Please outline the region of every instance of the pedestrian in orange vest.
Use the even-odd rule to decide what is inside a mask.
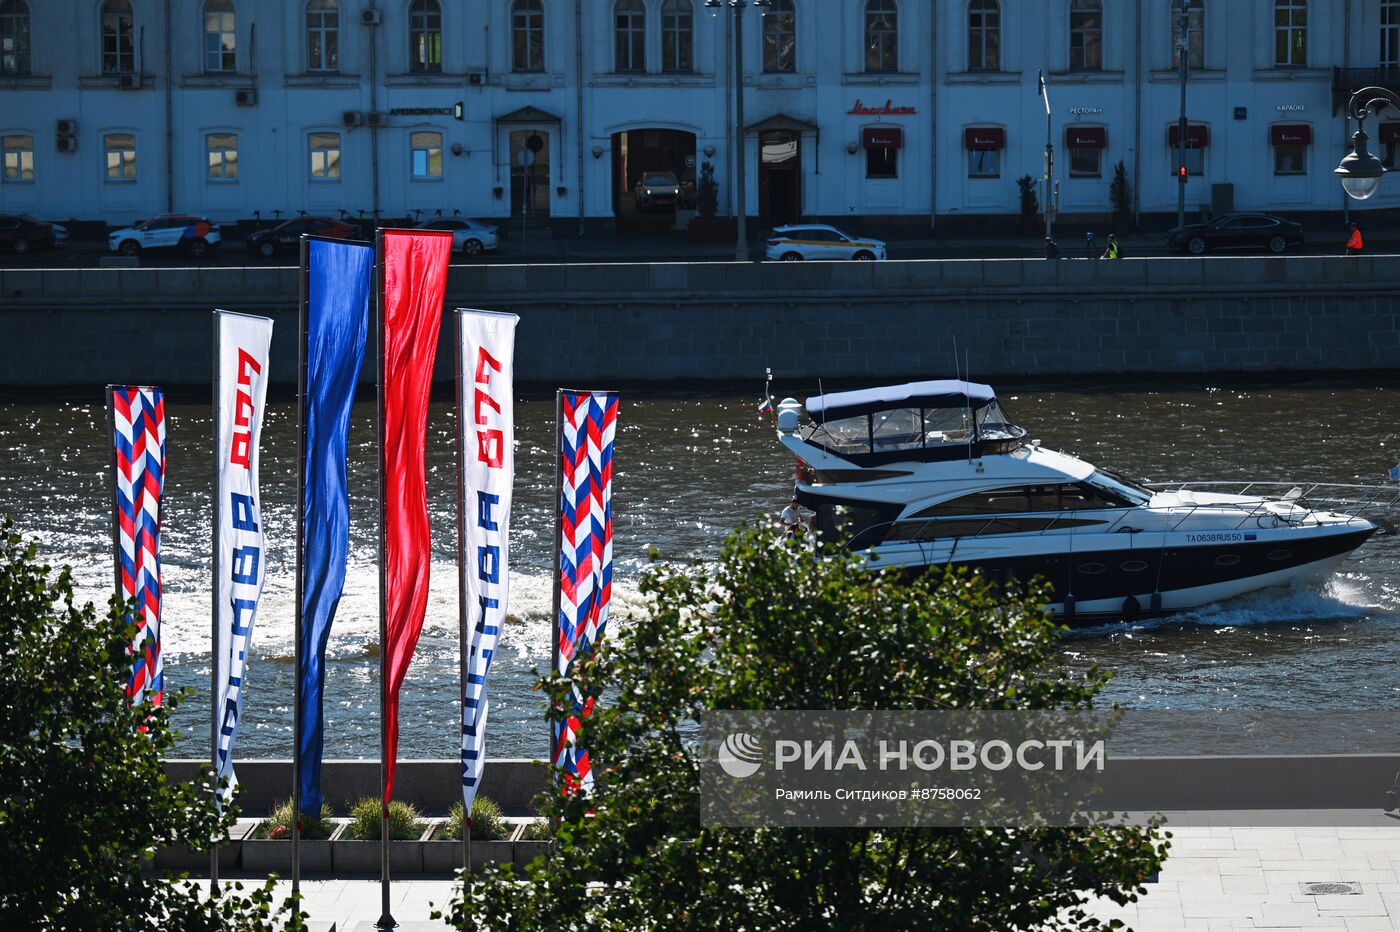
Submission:
[[[1361,255],[1363,247],[1363,240],[1357,224],[1353,223],[1351,226],[1351,234],[1345,248],[1345,254],[1349,256]]]

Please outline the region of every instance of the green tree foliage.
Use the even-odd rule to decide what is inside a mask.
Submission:
[[[160,761],[175,745],[169,718],[184,696],[167,692],[165,707],[128,706],[124,686],[131,670],[128,650],[135,628],[123,620],[120,603],[114,599],[107,615],[99,615],[91,604],[75,607],[69,569],[54,574],[5,522],[0,522],[0,614],[6,633],[0,640],[0,791],[0,911],[7,928],[33,930],[170,930],[299,928],[304,917],[290,900],[274,911],[272,879],[246,896],[241,885],[228,890],[214,910],[203,897],[208,885],[175,883],[142,868],[157,848],[180,845],[207,852],[213,839],[226,838],[235,812],[219,813],[214,804],[212,771],[198,784],[170,784]]]
[[[728,540],[716,571],[664,569],[648,573],[642,588],[654,602],[649,616],[613,632],[614,641],[579,676],[604,698],[583,728],[598,785],[590,798],[552,796],[547,813],[557,824],[554,850],[524,869],[494,868],[458,892],[447,917],[460,928],[605,930],[876,929],[988,930],[1101,927],[1082,907],[1090,896],[1103,895],[1121,904],[1135,899],[1164,858],[1168,844],[1151,830],[1128,828],[915,829],[738,829],[701,826],[698,814],[699,779],[692,723],[708,710],[817,709],[1088,709],[1109,675],[1095,668],[1076,674],[1059,666],[1055,647],[1060,630],[1042,610],[1042,592],[1003,600],[976,576],[933,572],[913,581],[872,572],[847,555],[781,544],[773,533],[745,530]],[[546,686],[562,699],[569,684],[552,679]]]
[[[1019,206],[1021,217],[1026,218],[1036,216],[1040,211],[1036,179],[1028,174],[1017,179],[1017,183],[1019,194]]]
[[[1115,214],[1121,216],[1130,213],[1132,209],[1132,199],[1131,186],[1127,176],[1125,163],[1121,160],[1115,166],[1109,192],[1112,207]]]

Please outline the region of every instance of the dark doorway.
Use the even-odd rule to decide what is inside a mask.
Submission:
[[[509,138],[511,182],[511,215],[517,222],[546,221],[550,214],[550,133],[540,129],[511,130]]]
[[[761,132],[760,139],[759,192],[761,220],[766,227],[774,227],[797,222],[801,215],[801,133],[783,130]]]
[[[694,210],[696,171],[696,138],[693,133],[667,129],[635,129],[612,134],[613,207],[619,233],[636,232],[653,232],[670,229],[675,223],[675,210]]]

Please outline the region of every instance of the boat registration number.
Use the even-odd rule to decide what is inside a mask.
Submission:
[[[1186,534],[1188,542],[1210,543],[1213,542],[1238,542],[1244,539],[1242,533],[1218,532],[1214,533]]]

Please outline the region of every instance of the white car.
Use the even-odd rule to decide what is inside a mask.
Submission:
[[[883,260],[887,258],[886,244],[882,241],[852,236],[833,226],[822,224],[804,224],[776,227],[767,240],[766,258],[770,260],[797,261]]]
[[[183,249],[193,256],[201,257],[222,241],[219,227],[205,218],[188,215],[163,215],[145,221],[135,226],[117,230],[109,234],[109,249],[125,256],[135,256],[148,249]]]
[[[497,228],[469,218],[439,218],[418,224],[420,229],[437,230],[450,230],[453,235],[453,249],[467,256],[475,256],[487,251],[492,251],[498,248],[498,239]]]

